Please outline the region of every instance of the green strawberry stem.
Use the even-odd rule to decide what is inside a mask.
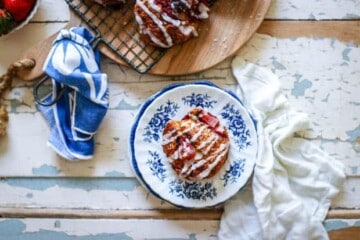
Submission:
[[[8,33],[17,26],[17,24],[14,20],[10,13],[5,9],[0,9],[0,36]]]

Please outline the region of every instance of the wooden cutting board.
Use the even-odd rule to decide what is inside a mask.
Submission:
[[[239,48],[244,45],[257,30],[264,18],[272,0],[219,0],[211,7],[210,18],[201,24],[199,31],[199,36],[190,40],[183,44],[168,49],[158,62],[147,72],[148,74],[165,75],[184,75],[199,72],[210,68],[236,53]],[[57,35],[57,33],[25,52],[21,58],[30,58],[35,59],[36,65],[32,70],[20,72],[19,77],[25,80],[35,80],[43,74],[42,69],[44,62]],[[97,46],[103,55],[122,65],[129,66],[126,62],[121,59],[117,54],[104,43],[101,43]],[[66,28],[74,26],[80,25],[81,19],[70,9],[70,20]]]

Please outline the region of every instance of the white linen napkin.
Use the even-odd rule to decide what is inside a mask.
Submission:
[[[302,240],[323,239],[328,239],[328,234],[321,223],[325,218],[331,202],[331,198],[337,194],[345,181],[344,166],[339,162],[332,158],[311,142],[295,136],[297,132],[305,130],[309,127],[309,121],[306,114],[294,111],[289,105],[286,97],[282,95],[278,78],[269,70],[244,61],[241,57],[237,56],[232,63],[233,73],[239,84],[238,93],[244,104],[256,118],[257,124],[259,149],[252,181],[235,196],[225,203],[224,212],[222,216],[218,235],[219,239],[239,239],[244,240],[248,239],[265,240],[298,239]]]

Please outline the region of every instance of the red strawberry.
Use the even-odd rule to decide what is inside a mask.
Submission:
[[[36,1],[37,0],[3,0],[3,5],[7,11],[11,14],[16,22],[20,22],[26,19],[33,7]]]
[[[219,121],[216,117],[211,114],[207,112],[203,111],[203,113],[201,114],[199,114],[199,119],[206,124],[209,125],[210,128],[214,129],[218,126],[219,122]]]

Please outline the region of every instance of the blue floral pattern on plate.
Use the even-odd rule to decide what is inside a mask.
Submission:
[[[221,180],[223,180],[224,187],[226,187],[228,183],[231,184],[232,184],[236,183],[239,178],[244,171],[244,167],[245,165],[246,159],[242,159],[240,160],[234,161],[230,166],[228,170],[227,169],[225,173],[221,178]]]
[[[193,93],[192,94],[184,97],[182,99],[184,103],[185,104],[190,106],[191,107],[211,108],[213,108],[213,105],[217,103],[217,101],[215,100],[211,100],[212,98],[207,93],[203,94],[197,93],[199,94]]]
[[[132,128],[129,140],[131,162],[136,175],[145,188],[154,195],[179,207],[194,208],[199,208],[213,206],[225,201],[239,191],[246,183],[252,173],[257,153],[257,135],[254,121],[236,96],[208,82],[198,82],[187,84],[175,84],[168,86],[145,102],[139,110]],[[222,168],[213,177],[195,182],[189,182],[179,178],[171,166],[163,151],[161,139],[164,126],[170,119],[179,120],[183,118],[192,107],[199,107],[208,109],[213,114],[219,117],[220,122],[229,130],[230,142],[229,157]]]
[[[169,100],[166,103],[158,107],[155,114],[153,116],[146,127],[145,128],[145,133],[143,134],[144,138],[144,141],[151,143],[153,139],[156,143],[160,139],[160,135],[166,123],[175,115],[179,108],[178,104],[174,103]]]
[[[208,182],[204,183],[204,184],[200,182],[188,182],[178,179],[170,182],[169,185],[170,193],[175,195],[183,199],[203,200],[207,200],[208,198],[212,199],[217,196],[216,189],[212,183]]]
[[[146,163],[149,167],[153,174],[155,176],[161,181],[159,182],[164,182],[164,181],[166,177],[166,170],[165,166],[160,157],[159,153],[155,152],[149,151],[149,157]]]
[[[235,143],[237,144],[239,150],[242,150],[250,145],[251,145],[251,138],[250,131],[247,127],[241,113],[239,109],[236,109],[234,105],[228,104],[226,104],[223,109],[221,113],[222,118],[227,120],[228,124],[227,125],[228,129],[233,135],[235,139]]]

